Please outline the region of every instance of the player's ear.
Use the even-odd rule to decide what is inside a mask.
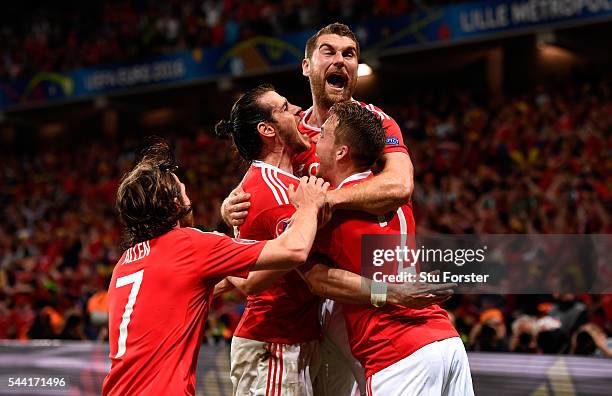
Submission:
[[[302,74],[307,77],[309,77],[310,73],[309,63],[309,59],[308,58],[304,58],[302,61]]]
[[[262,122],[258,123],[257,128],[259,134],[265,137],[273,137],[276,133],[276,132],[272,125],[266,122]]]
[[[349,150],[348,146],[344,145],[340,145],[337,147],[336,154],[336,161],[339,161],[346,158],[348,160]]]

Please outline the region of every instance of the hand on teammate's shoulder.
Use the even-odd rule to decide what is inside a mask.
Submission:
[[[244,191],[241,185],[238,185],[224,201],[221,206],[221,214],[225,223],[231,226],[241,226],[245,222],[250,206],[250,194]]]
[[[324,206],[326,194],[330,184],[322,179],[311,176],[309,177],[302,177],[297,189],[294,189],[293,185],[289,185],[289,198],[292,204],[298,209],[304,206],[311,206],[319,210]]]

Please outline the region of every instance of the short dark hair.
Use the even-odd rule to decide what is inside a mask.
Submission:
[[[344,37],[348,37],[355,42],[357,55],[358,59],[360,52],[359,43],[356,36],[347,25],[341,23],[335,22],[324,27],[308,39],[305,52],[306,58],[310,59],[314,53],[317,41],[319,37],[323,35],[332,34]]]
[[[259,100],[266,92],[275,91],[274,87],[269,84],[262,84],[255,88],[248,91],[238,99],[232,108],[229,120],[222,120],[217,123],[215,127],[215,131],[218,136],[223,138],[227,138],[231,137],[237,150],[243,159],[249,162],[259,158],[263,144],[257,129],[257,125],[261,122],[273,122],[272,111],[272,107],[261,103]]]
[[[176,169],[176,161],[168,143],[161,139],[153,139],[152,144],[142,151],[140,160],[132,170],[123,176],[116,197],[116,207],[121,221],[125,227],[125,231],[122,243],[122,248],[130,247],[137,243],[152,239],[171,231],[179,220],[192,211],[191,205],[184,205],[181,199],[180,186],[171,173]],[[176,203],[175,199],[179,199],[179,204]]]
[[[347,101],[334,104],[330,110],[330,116],[335,116],[338,124],[335,130],[335,142],[349,146],[351,158],[354,164],[360,168],[368,168],[372,167],[382,154],[385,144],[386,133],[378,116],[358,103],[353,101]]]

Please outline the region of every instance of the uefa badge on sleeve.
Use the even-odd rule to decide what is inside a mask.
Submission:
[[[399,139],[395,137],[387,137],[386,140],[386,144],[389,145],[399,145]]]

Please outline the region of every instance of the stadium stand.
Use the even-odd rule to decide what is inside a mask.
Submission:
[[[4,28],[0,32],[0,80],[16,78],[43,71],[65,71],[93,65],[138,60],[179,50],[230,44],[262,34],[280,35],[318,27],[341,19],[348,23],[361,21],[367,18],[400,15],[425,7],[452,3],[448,1],[425,1],[415,2],[404,0],[333,1],[303,0],[278,2],[266,0],[251,1],[221,0],[176,0],[167,2],[134,0],[130,1],[91,1],[81,7],[74,7],[70,1],[61,1],[51,4],[44,2],[23,2],[0,16]]]

